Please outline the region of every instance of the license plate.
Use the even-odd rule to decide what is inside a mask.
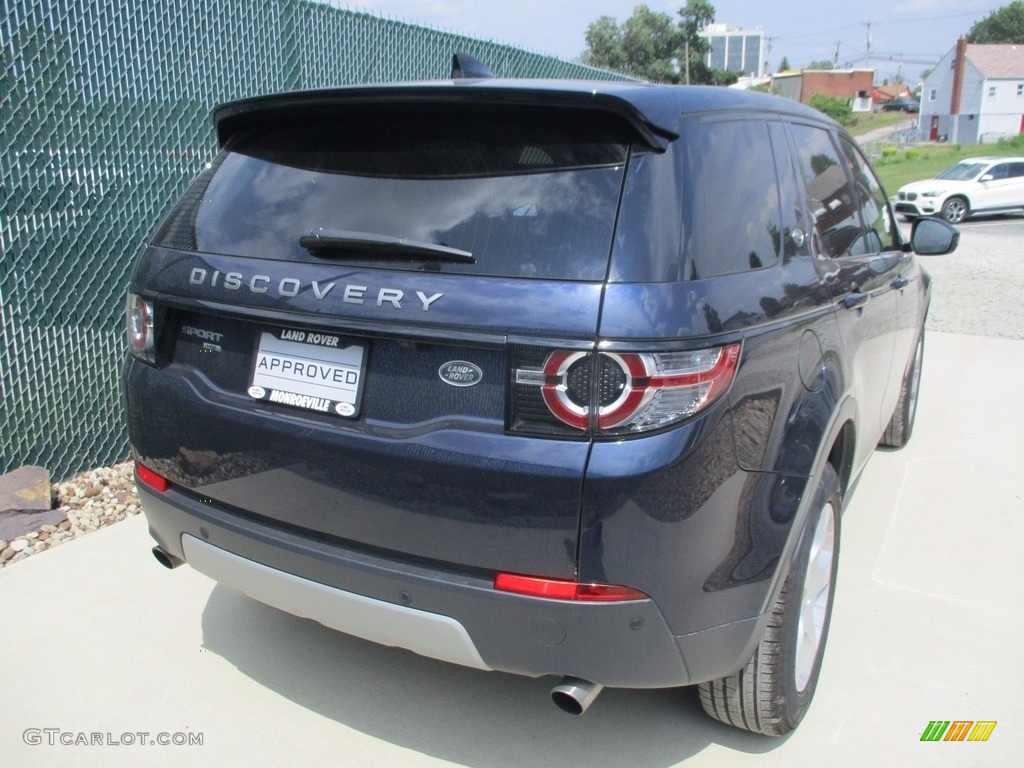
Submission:
[[[345,417],[355,417],[359,414],[366,346],[334,334],[294,329],[279,329],[260,332],[247,394],[255,399]]]

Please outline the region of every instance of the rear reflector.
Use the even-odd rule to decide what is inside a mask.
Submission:
[[[591,583],[582,583],[577,581],[526,576],[514,574],[500,573],[495,576],[494,586],[496,590],[534,597],[559,600],[598,602],[641,600],[648,599],[646,594],[628,587]]]
[[[144,465],[140,463],[136,462],[136,474],[138,479],[153,489],[161,493],[167,491],[170,486],[170,481]]]

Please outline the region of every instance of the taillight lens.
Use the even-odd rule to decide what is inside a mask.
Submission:
[[[622,353],[555,350],[548,355],[539,369],[523,365],[516,368],[514,410],[529,399],[529,390],[535,387],[548,413],[562,425],[578,433],[616,434],[642,432],[664,427],[692,416],[709,406],[727,391],[734,377],[739,359],[740,344],[732,344],[705,349],[656,353]],[[544,420],[533,418],[539,428],[520,417],[513,420],[513,430],[557,433],[539,423]]]
[[[567,600],[587,602],[603,602],[641,600],[648,599],[648,595],[632,588],[623,586],[581,582],[570,580],[556,579],[505,573],[500,573],[495,576],[494,585],[495,590],[533,597],[557,600]]]
[[[155,314],[152,302],[143,299],[137,295],[129,292],[126,298],[126,314],[127,332],[130,351],[137,357],[149,363],[155,363]]]

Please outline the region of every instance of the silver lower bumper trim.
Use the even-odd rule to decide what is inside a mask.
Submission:
[[[483,670],[492,669],[484,663],[466,629],[457,621],[451,618],[369,598],[341,590],[266,566],[211,545],[191,535],[183,534],[181,541],[187,563],[196,570],[224,585],[236,589],[257,600],[297,616],[313,619],[326,626],[379,644],[407,649],[423,656]]]

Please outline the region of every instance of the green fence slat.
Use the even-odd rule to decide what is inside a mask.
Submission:
[[[500,44],[302,0],[168,0],[158,3],[125,3],[121,0],[5,0],[0,18],[0,228],[0,473],[27,464],[45,465],[56,479],[128,457],[128,446],[120,412],[119,371],[124,353],[123,296],[133,258],[146,234],[217,149],[209,112],[219,102],[266,93],[364,83],[447,78],[453,51],[465,51],[488,63],[498,77],[622,79],[612,73]]]

